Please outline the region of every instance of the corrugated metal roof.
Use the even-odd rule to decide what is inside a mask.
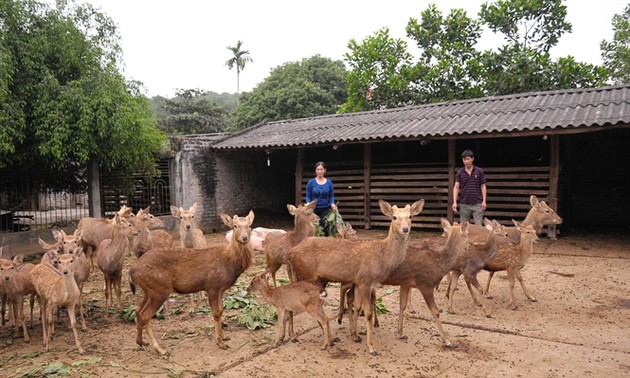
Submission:
[[[630,85],[539,92],[447,102],[401,108],[315,117],[264,123],[232,135],[214,145],[215,149],[275,148],[394,139],[411,139],[494,133],[519,132],[552,129],[585,128],[630,123]]]

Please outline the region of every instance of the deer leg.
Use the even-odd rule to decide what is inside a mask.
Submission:
[[[378,321],[377,314],[377,306],[376,308],[377,299],[376,290],[372,288],[371,295],[371,300],[370,304],[372,308],[373,319],[373,323],[374,327],[378,328],[380,325]]]
[[[373,317],[373,312],[371,304],[371,298],[372,288],[368,285],[360,285],[359,288],[360,308],[363,308],[365,314],[367,326],[367,343],[368,349],[370,354],[375,355],[376,353],[373,346],[372,336],[373,332],[373,323],[372,325]]]
[[[492,279],[495,272],[493,271],[489,271],[489,275],[486,283],[485,292],[484,290],[486,298],[491,299],[492,299],[492,297],[489,293],[489,291],[490,283]]]
[[[448,299],[448,309],[447,311],[452,314],[454,314],[455,313],[453,309],[453,298],[455,289],[461,272],[457,271],[452,271],[451,274],[451,278],[449,282],[447,293]]]
[[[397,331],[399,339],[407,339],[407,336],[403,335],[403,330],[404,312],[406,308],[408,301],[410,291],[412,287],[406,286],[401,286],[399,290],[399,307],[398,326]]]
[[[515,283],[514,278],[514,272],[508,270],[507,273],[510,291],[511,299],[511,306],[513,310],[517,309],[514,293],[514,287]]]
[[[313,310],[307,311],[313,318],[317,320],[319,324],[323,331],[324,342],[321,349],[324,350],[329,346],[333,346],[333,340],[331,336],[328,318],[324,311],[322,305]]]
[[[437,328],[442,340],[443,344],[448,347],[453,347],[453,346],[446,336],[441,323],[439,311],[435,302],[434,293],[432,288],[428,290],[421,290],[424,299],[426,304],[430,311],[435,321]]]
[[[218,292],[214,292],[207,291],[208,299],[212,314],[214,322],[215,338],[220,349],[227,349],[228,347],[224,344],[224,340],[229,340],[229,338],[224,338],[222,330],[221,320],[223,309],[223,305],[222,301],[223,295],[223,291]]]
[[[112,281],[113,286],[116,293],[117,299],[117,308],[118,312],[122,311],[122,294],[121,287],[122,275],[122,271],[119,272],[118,271]]]
[[[515,273],[516,277],[518,280],[523,290],[526,297],[532,302],[537,302],[537,299],[529,294],[528,290],[526,289],[522,275],[520,270],[517,270]]]
[[[345,284],[341,284],[340,287],[339,303],[339,307],[337,319],[338,324],[342,324],[343,317],[346,307],[346,294],[348,293],[349,289],[349,285]]]
[[[109,316],[109,310],[111,291],[111,278],[106,275],[105,276],[105,317],[108,318]]]
[[[157,342],[152,330],[151,323],[152,318],[164,301],[168,298],[168,294],[155,297],[150,297],[146,293],[143,301],[145,304],[140,311],[137,311],[137,333],[136,342],[140,347],[145,345],[142,339],[142,333],[145,328],[152,346],[159,354],[164,355],[166,354],[166,350],[162,349]]]
[[[85,350],[83,348],[79,339],[78,333],[76,325],[76,318],[75,309],[76,303],[72,303],[66,308],[68,308],[68,312],[70,320],[70,325],[72,329],[74,335],[75,341],[76,346],[79,351],[80,354],[84,354]]]
[[[286,313],[288,313],[289,333],[290,340],[294,342],[297,342],[298,340],[296,336],[295,337],[294,326],[294,321],[293,323],[294,318],[293,315],[294,315],[293,311],[286,311]]]
[[[83,303],[82,299],[83,295],[82,293],[83,289],[83,282],[79,287],[79,295],[78,302],[79,314],[81,325],[82,331],[86,331],[87,329],[86,323],[84,318]]]
[[[483,290],[476,277],[476,273],[472,275],[465,275],[465,279],[470,293],[474,301],[477,305],[481,306],[483,310],[485,315],[490,318],[491,316],[490,312],[488,311],[487,306],[483,297]],[[471,284],[478,290],[479,297],[474,293],[472,289]]]
[[[30,326],[31,330],[33,328],[34,320],[33,321],[34,313],[34,308],[35,294],[31,294],[30,299]]]
[[[358,300],[356,303],[355,301],[358,297],[357,289],[358,290],[357,285],[353,285],[352,296],[349,292],[347,295],[347,306],[348,304],[350,335],[354,342],[361,342],[361,337],[357,334],[357,330],[358,316],[360,312],[359,304]]]
[[[45,338],[45,348],[47,352],[50,350],[50,341],[51,341],[53,337],[54,327],[54,307],[56,306],[51,306],[49,305],[46,310],[46,320],[47,324]]]
[[[24,311],[24,300],[23,296],[20,295],[18,306],[19,308],[19,316],[18,316],[22,325],[24,341],[26,342],[30,342],[30,340],[26,325],[26,323]]]

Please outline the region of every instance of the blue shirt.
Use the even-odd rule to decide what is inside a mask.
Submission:
[[[317,200],[316,207],[320,209],[324,208],[328,208],[335,202],[334,193],[334,189],[332,181],[328,178],[325,183],[321,185],[317,183],[316,179],[313,178],[308,181],[306,188],[306,203],[309,203],[314,200]]]

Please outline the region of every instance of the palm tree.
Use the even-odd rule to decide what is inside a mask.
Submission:
[[[252,58],[248,56],[250,55],[248,50],[240,50],[243,42],[239,40],[234,47],[229,46],[226,48],[233,53],[233,57],[225,62],[226,66],[231,70],[235,65],[237,70],[237,107],[239,104],[238,98],[240,94],[240,73],[245,67],[246,63],[253,62]]]

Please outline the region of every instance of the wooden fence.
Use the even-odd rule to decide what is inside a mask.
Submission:
[[[333,181],[335,188],[335,197],[339,204],[339,210],[344,220],[350,223],[356,228],[389,227],[389,220],[380,211],[378,201],[382,199],[400,206],[412,203],[420,199],[425,199],[424,209],[419,215],[413,218],[413,228],[440,229],[440,218],[448,218],[451,189],[449,185],[449,176],[454,177],[455,171],[449,173],[448,166],[419,166],[375,166],[365,170],[361,168],[329,169],[326,177]],[[484,214],[487,218],[494,219],[503,224],[512,225],[511,219],[522,221],[530,208],[529,198],[532,193],[540,199],[546,200],[549,194],[550,176],[550,167],[484,167],[487,179],[487,198],[488,208]],[[306,182],[312,177],[311,169],[303,169],[301,198],[305,197]]]

